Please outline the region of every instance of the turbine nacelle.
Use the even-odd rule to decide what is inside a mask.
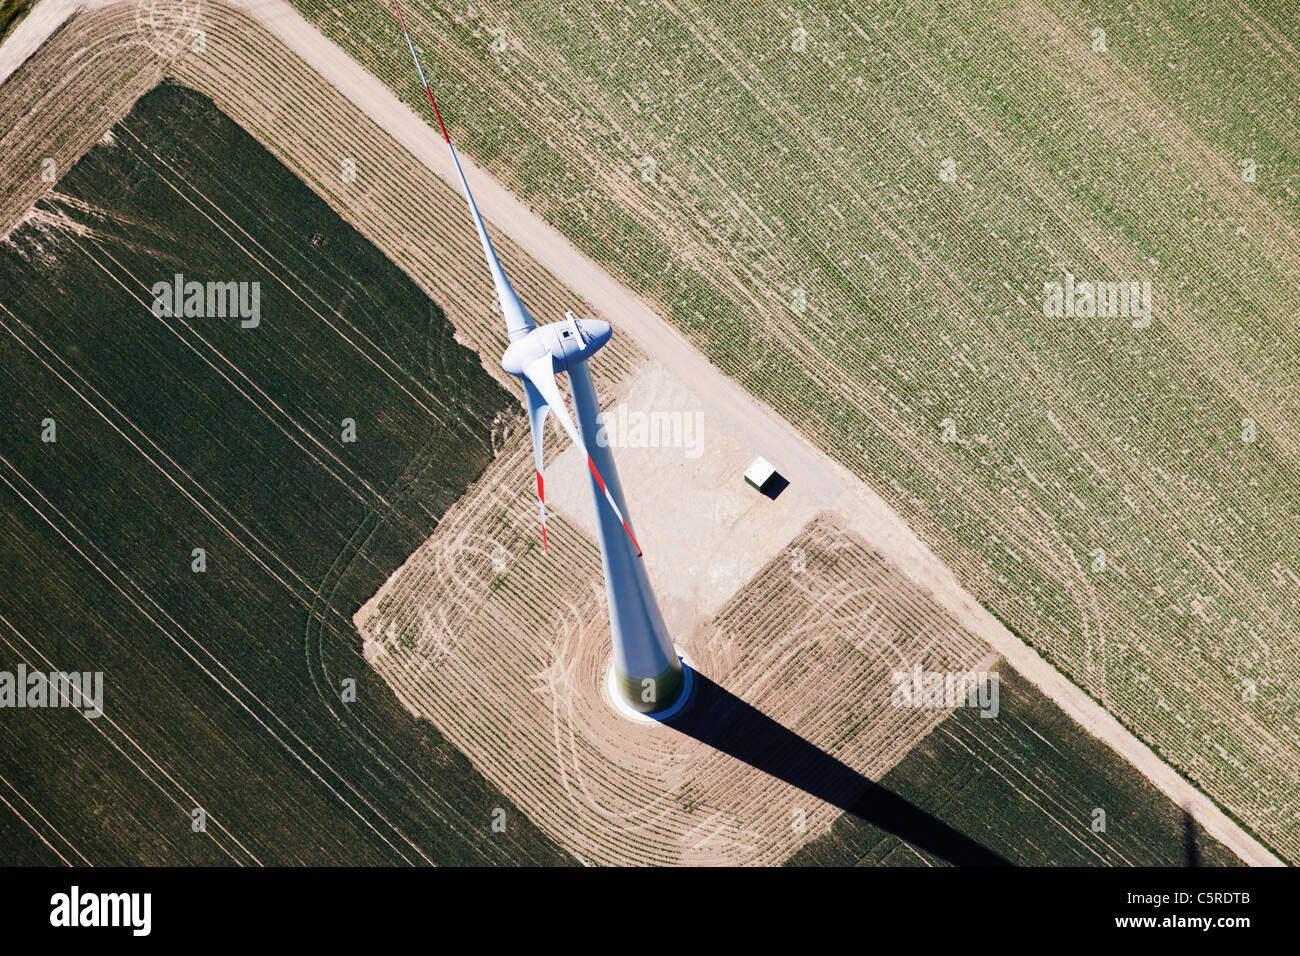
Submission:
[[[611,338],[612,330],[608,323],[597,319],[575,319],[570,311],[564,321],[552,323],[536,328],[512,342],[503,355],[501,363],[504,370],[517,377],[525,377],[525,369],[547,354],[552,357],[552,374],[567,371],[570,361],[586,361]]]
[[[577,369],[611,338],[611,325],[601,320],[589,319],[577,320],[569,311],[564,321],[533,329],[510,344],[502,358],[502,368],[523,380],[526,406],[533,443],[540,519],[542,524],[543,547],[546,551],[543,436],[544,419],[551,412],[576,446],[582,449],[597,487],[608,505],[621,524],[640,558],[641,550],[626,519],[610,491],[566,408],[556,380],[556,373]]]

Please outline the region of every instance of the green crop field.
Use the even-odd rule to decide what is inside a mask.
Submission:
[[[0,666],[104,672],[104,716],[92,719],[75,710],[3,710],[0,721],[0,856],[13,863],[561,863],[570,861],[427,724],[414,720],[364,661],[351,614],[420,542],[493,457],[492,432],[515,403],[458,343],[438,306],[207,98],[166,84],[147,94],[0,245],[0,346],[5,414],[0,425]],[[245,328],[239,318],[158,315],[151,288],[178,273],[191,280],[260,283],[260,323]],[[506,809],[504,833],[491,830],[495,809]]]
[[[1012,865],[1135,866],[1233,866],[1241,862],[1113,752],[1095,740],[1001,660],[993,669],[999,676],[999,709],[995,717],[982,717],[977,709],[958,708],[881,779],[882,785],[933,818],[974,839]],[[797,852],[787,865],[941,865],[940,857],[911,845],[850,813],[838,818],[832,830]]]
[[[1300,135],[1291,105],[1300,100],[1300,72],[1290,20],[1277,5],[1220,0],[1107,0],[1084,7],[1062,2],[846,2],[528,3],[471,12],[433,0],[410,0],[408,19],[456,142],[586,252],[659,307],[706,355],[887,498],[984,604],[1279,853],[1300,860],[1300,602],[1300,390],[1300,171]],[[293,0],[307,17],[420,111],[422,96],[389,6]],[[1151,309],[1111,315],[1045,314],[1050,283],[1149,283]]]

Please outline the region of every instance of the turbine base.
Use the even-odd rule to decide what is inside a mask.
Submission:
[[[630,718],[648,721],[661,721],[676,715],[688,703],[693,685],[693,675],[685,661],[680,659],[654,678],[634,678],[622,673],[611,661],[605,686],[614,706]]]

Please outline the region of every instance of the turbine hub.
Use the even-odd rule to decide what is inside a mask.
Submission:
[[[511,343],[502,357],[502,368],[510,374],[521,377],[525,367],[548,352],[553,356],[553,371],[557,373],[567,370],[571,361],[586,361],[612,337],[612,328],[608,323],[598,319],[576,319],[570,311],[564,320],[535,328],[525,336]]]

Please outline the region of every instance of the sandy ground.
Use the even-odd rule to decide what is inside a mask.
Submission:
[[[650,362],[639,369],[626,391],[613,402],[604,401],[608,441],[614,449],[619,475],[665,622],[674,634],[686,634],[707,621],[809,522],[822,505],[808,486],[791,485],[773,501],[745,483],[742,475],[758,452],[731,433],[727,424],[689,386],[658,363]],[[564,514],[594,542],[597,533],[585,457],[571,444],[547,469],[546,482],[551,506]]]
[[[791,502],[803,495],[834,511],[848,532],[857,534],[927,592],[966,630],[981,638],[1085,728],[1131,763],[1165,794],[1185,809],[1214,837],[1252,864],[1276,864],[1280,862],[1081,690],[1064,677],[982,608],[883,500],[714,367],[635,294],[620,285],[468,160],[461,158],[484,217],[612,323],[620,333],[630,335],[667,374],[691,385],[691,392],[737,448],[767,457],[800,490]],[[239,3],[423,163],[448,182],[455,181],[446,152],[423,119],[403,104],[385,87],[281,0],[245,0]],[[7,76],[77,5],[68,0],[43,0],[0,49],[0,77]],[[672,483],[664,483],[659,503],[637,504],[638,513],[669,511],[677,500]],[[695,599],[705,606],[721,592],[706,588],[693,596],[669,592],[673,602]],[[685,615],[684,605],[673,614]]]

